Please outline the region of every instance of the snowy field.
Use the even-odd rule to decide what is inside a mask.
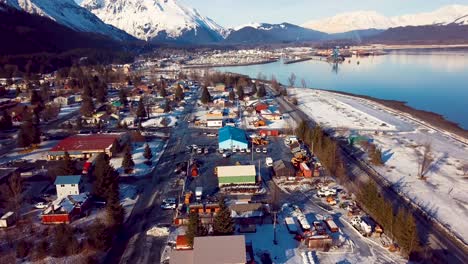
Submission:
[[[143,122],[142,123],[142,127],[147,128],[170,127],[174,127],[177,121],[177,118],[173,115],[161,115],[159,116],[155,116]],[[167,121],[166,125],[165,125],[161,122],[166,119]]]
[[[146,159],[143,156],[146,143],[140,143],[140,142],[132,144],[132,157],[135,164],[134,170],[132,174],[130,175],[125,174],[122,167],[121,168],[123,158],[122,155],[115,157],[110,160],[111,165],[118,171],[121,176],[144,176],[151,172],[155,165],[156,165],[164,150],[166,145],[166,143],[160,140],[154,140],[148,143],[152,151],[153,157],[152,162],[153,163],[149,166],[145,164]]]
[[[374,139],[374,143],[382,148],[385,165],[380,167],[374,166],[377,171],[393,184],[394,188],[409,198],[466,242],[468,241],[468,223],[459,219],[468,219],[468,183],[462,169],[468,162],[468,147],[467,140],[429,125],[406,114],[391,109],[369,100],[323,91],[296,88],[290,89],[289,94],[298,98],[299,108],[324,127],[341,128],[357,131]],[[427,174],[427,180],[420,180],[417,176],[419,155],[422,151],[422,145],[431,143],[434,161]]]

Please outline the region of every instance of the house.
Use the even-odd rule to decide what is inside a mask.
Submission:
[[[118,144],[123,145],[128,139],[128,134],[118,133],[113,134],[105,134],[83,135],[77,135],[69,137],[61,141],[49,151],[48,156],[48,160],[61,160],[64,156],[65,152],[68,152],[71,158],[80,159],[86,159],[92,156],[100,153],[104,153],[111,157],[115,154],[115,150]]]
[[[220,128],[218,131],[218,139],[219,149],[247,149],[248,147],[248,141],[245,132],[241,129],[235,127],[227,126],[226,127]]]
[[[200,263],[207,264],[243,264],[247,263],[247,246],[244,235],[235,235],[233,236],[218,236],[196,237],[195,236],[192,250],[173,250],[170,255],[170,264],[196,264]]]
[[[254,165],[238,165],[234,166],[217,166],[217,175],[219,184],[219,188],[225,185],[250,184],[255,184],[257,176],[256,169]]]
[[[278,160],[273,163],[273,169],[275,177],[287,177],[287,178],[296,176],[295,175],[295,169],[292,164],[292,163],[288,161]]]
[[[48,208],[44,210],[41,216],[41,220],[43,224],[69,224],[75,219],[79,217],[88,209],[89,205],[89,193],[82,193],[77,195],[69,195],[63,198],[55,200]]]
[[[70,105],[75,103],[75,97],[73,96],[59,96],[55,98],[54,97],[54,102],[62,107]]]
[[[77,195],[81,193],[82,182],[81,177],[80,175],[71,175],[67,176],[57,176],[57,177],[54,184],[56,186],[56,190],[58,199],[63,198],[69,195]]]
[[[255,110],[258,114],[259,113],[263,110],[267,110],[268,108],[268,106],[266,104],[260,103],[256,105],[255,106]]]

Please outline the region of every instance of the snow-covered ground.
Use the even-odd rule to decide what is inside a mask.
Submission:
[[[143,122],[142,123],[142,127],[147,128],[160,127],[174,127],[177,121],[176,117],[172,115],[161,115],[159,116],[153,117]],[[161,123],[164,119],[167,119],[167,125],[165,126]]]
[[[134,170],[131,175],[126,175],[123,170],[122,166],[122,162],[123,158],[122,155],[118,157],[112,158],[110,161],[111,165],[118,171],[121,176],[144,176],[151,172],[161,156],[165,148],[166,144],[165,142],[158,140],[154,140],[148,143],[152,151],[153,157],[152,162],[153,163],[149,166],[145,164],[146,159],[143,156],[146,143],[133,143],[132,157],[135,164]]]
[[[18,148],[14,149],[7,154],[0,158],[0,163],[3,163],[13,161],[17,161],[21,159],[34,162],[34,161],[39,160],[46,160],[47,158],[48,151],[57,144],[60,140],[52,140],[48,141],[44,141],[39,144],[38,148],[30,152],[24,152],[23,148]]]
[[[137,197],[137,188],[135,185],[125,184],[121,184],[119,185],[120,193],[120,198],[121,204],[124,208],[125,210],[125,220],[123,221],[126,221],[132,212],[133,209],[139,197],[138,195]]]
[[[329,92],[306,89],[292,89],[288,92],[299,100],[299,108],[324,127],[350,129],[373,138],[376,145],[382,148],[385,165],[375,168],[379,173],[392,183],[394,188],[409,198],[466,242],[468,241],[468,223],[458,220],[468,218],[468,183],[461,169],[468,164],[468,147],[467,140],[458,137],[447,132],[430,126],[419,120],[414,119],[410,115],[393,110],[369,100]],[[422,149],[422,144],[431,143],[434,158],[434,162],[426,176],[426,180],[418,180],[418,156]],[[376,130],[382,132],[376,134]]]

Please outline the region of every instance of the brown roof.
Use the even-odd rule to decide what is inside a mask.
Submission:
[[[246,204],[234,204],[228,207],[233,211],[240,212],[247,212],[261,210],[263,206],[261,203],[250,203]]]
[[[245,237],[242,235],[237,235],[233,236],[225,236],[203,237],[196,237],[194,241],[193,259],[193,263],[214,264],[244,264],[247,262],[246,253],[246,248]]]

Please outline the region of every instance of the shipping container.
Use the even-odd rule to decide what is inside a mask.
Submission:
[[[264,137],[267,136],[279,136],[279,131],[277,130],[260,130],[259,134]]]
[[[325,220],[326,225],[327,225],[331,232],[338,232],[339,230],[338,226],[336,224],[333,219],[329,219]]]

